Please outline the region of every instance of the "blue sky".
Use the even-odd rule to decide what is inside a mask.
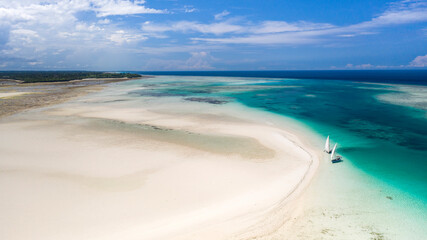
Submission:
[[[16,0],[12,1],[0,1],[0,70],[154,70],[291,70],[314,69],[427,69],[427,0],[405,0],[401,1],[369,0],[303,0],[234,0],[196,1],[182,0],[42,0]]]

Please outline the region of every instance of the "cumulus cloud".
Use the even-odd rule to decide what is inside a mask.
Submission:
[[[415,67],[427,67],[427,54],[423,56],[417,56],[412,62],[411,60],[410,66]]]
[[[415,57],[409,64],[393,66],[391,65],[382,65],[362,64],[348,64],[343,68],[346,69],[357,69],[357,70],[361,69],[365,70],[370,69],[399,69],[418,68],[422,68],[427,67],[427,53],[426,55],[420,56]],[[337,67],[333,67],[334,69],[338,69]]]
[[[162,13],[166,11],[144,7],[145,1],[136,0],[44,0],[16,0],[12,1],[0,1],[0,55],[13,56],[19,59],[26,59],[39,58],[31,61],[33,66],[48,62],[48,57],[52,61],[57,60],[52,55],[65,57],[68,52],[90,52],[101,48],[112,49],[116,46],[138,42],[146,39],[139,29],[122,29],[108,17],[111,16],[156,13]],[[78,17],[79,14],[91,14],[96,17],[94,21]],[[61,49],[68,49],[69,51],[58,51]],[[2,66],[10,66],[10,64],[2,64]]]
[[[127,15],[151,13],[164,13],[165,11],[151,8],[147,8],[143,5],[145,1],[115,0],[91,0],[87,1],[83,0],[76,0],[72,1],[64,0],[31,1],[23,0],[15,0],[13,1],[2,1],[0,4],[0,19],[7,22],[14,21],[23,21],[34,20],[40,22],[49,23],[67,20],[72,15],[80,11],[90,11],[95,12],[98,17],[104,17],[114,15]]]

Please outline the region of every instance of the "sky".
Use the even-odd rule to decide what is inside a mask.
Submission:
[[[372,0],[221,0],[43,0],[0,0],[0,70],[85,70],[118,71],[267,70],[380,69],[427,69],[427,0],[404,0],[398,1]]]

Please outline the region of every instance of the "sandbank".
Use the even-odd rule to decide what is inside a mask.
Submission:
[[[146,98],[142,100],[117,93],[121,91],[108,88],[100,92],[78,97],[69,102],[31,110],[0,119],[0,190],[3,196],[0,200],[0,238],[5,239],[107,239],[246,239],[268,237],[297,213],[296,201],[315,173],[319,160],[319,151],[310,146],[309,142],[289,123],[287,130],[275,123],[274,117],[257,112],[235,103],[231,103],[220,106],[201,102],[192,102],[171,98]]]

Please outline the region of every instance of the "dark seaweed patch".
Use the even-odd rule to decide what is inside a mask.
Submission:
[[[221,99],[205,97],[190,97],[188,98],[184,98],[184,100],[189,101],[201,102],[205,102],[211,104],[224,104],[229,102],[229,101]]]

